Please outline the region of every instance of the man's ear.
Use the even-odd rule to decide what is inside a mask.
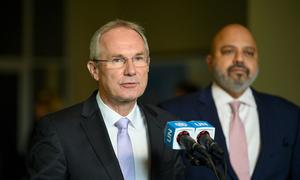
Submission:
[[[213,59],[211,54],[208,54],[206,58],[206,62],[209,70],[211,70],[213,65],[212,66],[213,62]]]
[[[97,65],[97,63],[94,63],[96,62],[90,60],[90,61],[87,62],[87,67],[92,77],[97,81],[99,80],[99,69]]]

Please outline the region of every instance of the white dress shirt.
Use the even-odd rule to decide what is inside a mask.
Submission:
[[[136,103],[132,111],[125,117],[129,119],[128,132],[131,139],[134,157],[136,179],[141,180],[148,180],[150,176],[149,177],[149,173],[150,166],[148,141],[147,127],[144,116]],[[117,121],[123,117],[119,114],[113,110],[102,101],[98,92],[96,99],[99,107],[107,129],[115,153],[117,156],[117,138],[118,128],[114,125]]]
[[[217,85],[218,84],[213,83],[212,88],[212,95],[215,103],[222,128],[226,141],[227,148],[229,151],[229,132],[230,124],[232,117],[232,112],[229,103],[235,100],[241,102],[239,110],[239,115],[244,125],[246,133],[248,149],[249,164],[249,168],[250,175],[252,175],[256,164],[259,153],[260,147],[260,129],[257,108],[256,103],[251,89],[249,87],[237,100],[232,97],[225,91]]]

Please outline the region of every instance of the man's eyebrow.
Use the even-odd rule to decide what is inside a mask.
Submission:
[[[125,57],[121,54],[114,54],[116,55],[112,55],[112,57]]]
[[[228,48],[234,48],[236,46],[230,45],[223,45],[222,47],[221,45],[221,49]]]
[[[252,46],[247,46],[243,48],[245,49],[249,50],[247,49],[254,50],[256,51],[256,48]]]
[[[110,56],[112,57],[126,57],[124,55],[120,54],[116,54],[114,55]],[[134,56],[145,55],[145,53],[143,52],[139,52],[134,55]]]
[[[140,53],[136,53],[135,56],[140,55],[145,55],[145,53],[143,52],[138,52]]]

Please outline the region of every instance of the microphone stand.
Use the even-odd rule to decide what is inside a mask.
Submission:
[[[194,141],[194,139],[190,137],[188,132],[187,131],[183,131],[177,135],[177,141],[181,146],[185,147],[188,153],[187,157],[191,162],[194,165],[199,166],[204,165],[211,169],[212,169],[218,180],[225,180],[226,176],[225,175],[226,172],[223,174],[219,169],[217,170],[216,166],[211,156],[216,157],[215,161],[221,160],[225,163],[223,150],[222,150],[218,148],[207,148],[203,145]]]
[[[227,175],[227,164],[224,156],[224,152],[222,152],[218,153],[214,152],[209,153],[211,154],[215,164],[216,164],[218,176],[221,178],[219,179],[225,180]]]
[[[227,172],[227,166],[223,152],[222,154],[210,153],[213,155],[211,155],[202,149],[196,148],[195,149],[188,151],[187,150],[186,156],[190,161],[192,165],[197,166],[205,166],[209,168],[213,171],[216,176],[218,180],[226,180]],[[224,169],[224,171],[223,172],[219,165],[223,165]],[[224,162],[222,163],[219,162]]]

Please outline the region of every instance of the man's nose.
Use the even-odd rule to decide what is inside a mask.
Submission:
[[[239,51],[237,51],[233,60],[234,62],[234,64],[244,61],[244,59],[243,52]]]
[[[125,75],[127,75],[131,76],[136,74],[136,68],[132,60],[133,59],[127,59],[126,63],[125,64],[125,72],[124,70]]]

